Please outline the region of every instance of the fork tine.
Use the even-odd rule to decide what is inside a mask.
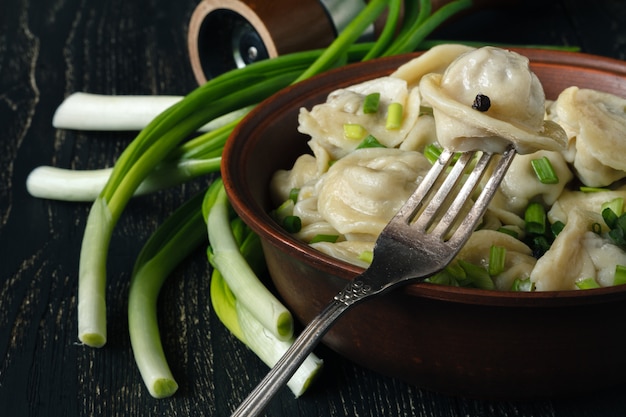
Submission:
[[[397,220],[401,220],[408,224],[410,222],[421,207],[425,198],[446,169],[450,164],[455,153],[447,149],[444,149],[438,159],[419,184],[417,189],[409,198],[394,217]]]
[[[463,185],[437,225],[431,233],[435,236],[444,237],[448,232],[456,220],[458,215],[474,191],[489,165],[494,156],[494,153],[483,153],[479,159]],[[463,172],[459,172],[459,178],[460,178]]]
[[[444,207],[444,202],[450,196],[451,192],[456,186],[461,179],[464,172],[467,166],[473,159],[475,152],[464,152],[456,162],[437,191],[419,216],[415,219],[414,226],[422,230],[427,230],[434,221],[436,216]]]
[[[502,155],[499,161],[480,194],[467,214],[456,229],[448,241],[448,244],[456,247],[461,247],[469,237],[483,215],[497,190],[516,153],[516,151],[511,145]]]

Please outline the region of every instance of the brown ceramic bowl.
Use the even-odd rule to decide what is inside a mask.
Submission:
[[[605,387],[624,381],[626,358],[623,350],[626,345],[626,286],[583,291],[519,293],[457,288],[423,283],[410,285],[377,299],[360,304],[344,315],[323,339],[325,344],[348,359],[382,374],[398,378],[423,388],[462,396],[508,399],[571,395]],[[337,88],[387,74],[415,55],[409,55],[344,67],[286,89],[261,104],[237,128],[226,145],[222,173],[228,194],[236,211],[261,237],[272,281],[285,303],[303,324],[309,322],[360,269],[317,252],[289,235],[267,214],[272,208],[268,193],[269,178],[277,169],[290,168],[297,156],[308,151],[307,138],[296,131],[298,109],[324,102],[328,93]],[[626,65],[619,61],[581,54],[525,49],[515,49],[531,59],[533,69],[543,83],[547,98],[552,99],[564,88],[574,85],[607,91],[626,97]]]

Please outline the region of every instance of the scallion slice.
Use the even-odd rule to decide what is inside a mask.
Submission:
[[[348,123],[343,125],[344,136],[349,139],[353,139],[358,140],[363,139],[367,133],[367,131],[364,127],[359,124],[352,123]]]
[[[302,225],[301,218],[297,216],[291,215],[289,215],[284,218],[282,222],[282,225],[288,233],[296,233],[300,231],[302,227]]]
[[[392,102],[388,107],[386,122],[386,129],[391,130],[396,130],[400,128],[402,124],[403,118],[403,104],[396,102]]]
[[[601,212],[604,212],[605,209],[611,209],[613,213],[620,217],[623,213],[624,203],[624,199],[621,197],[617,197],[613,199],[602,204],[601,208]]]
[[[300,192],[300,188],[292,188],[289,193],[289,200],[291,200],[294,204],[297,203],[298,197]]]
[[[373,260],[373,251],[364,251],[360,253],[358,257],[359,259],[360,260],[371,264]]]
[[[363,105],[363,112],[366,114],[374,114],[378,112],[379,105],[380,99],[380,92],[375,92],[377,93],[372,93],[367,95],[364,100]]]
[[[534,202],[529,204],[525,212],[525,225],[526,231],[533,234],[542,235],[545,233],[546,221],[546,215],[545,208],[539,203]]]
[[[575,282],[575,284],[577,288],[582,290],[589,289],[600,288],[600,286],[594,277],[590,277]]]
[[[495,285],[491,277],[486,269],[480,266],[461,260],[459,260],[458,263],[466,273],[467,277],[472,283],[475,287],[483,289],[494,289]]]
[[[432,143],[434,144],[429,144],[425,146],[423,154],[429,161],[430,162],[434,164],[439,158],[442,152],[442,151],[441,147],[436,144]]]
[[[308,242],[311,244],[315,243],[324,242],[334,243],[338,240],[339,236],[338,235],[322,234],[317,234]]]
[[[558,184],[559,180],[558,176],[555,171],[549,159],[545,156],[541,158],[531,160],[531,165],[539,181],[544,184]]]
[[[494,276],[501,274],[505,268],[506,252],[506,248],[502,246],[496,245],[492,245],[490,249],[489,265],[488,269],[489,275]]]
[[[386,146],[380,143],[374,136],[370,134],[365,137],[362,142],[358,145],[356,149],[373,148],[379,147],[380,148],[386,148]]]

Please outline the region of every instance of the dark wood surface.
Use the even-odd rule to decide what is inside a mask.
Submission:
[[[32,199],[24,188],[27,174],[39,164],[78,169],[93,169],[111,165],[134,134],[130,132],[110,133],[55,130],[51,123],[53,112],[66,96],[77,91],[107,94],[185,94],[195,87],[186,49],[186,27],[197,1],[123,0],[88,1],[84,0],[3,0],[0,13],[0,416],[227,416],[268,370],[221,326],[211,310],[208,296],[209,269],[201,249],[184,263],[167,282],[160,301],[164,346],[181,389],[173,398],[156,400],[149,396],[141,381],[131,352],[126,321],[126,301],[130,270],[143,241],[185,197],[206,186],[208,179],[132,201],[114,234],[110,253],[108,293],[109,343],[102,349],[87,348],[77,342],[76,315],[77,270],[79,249],[89,205]],[[458,398],[425,391],[363,369],[321,347],[318,352],[326,361],[326,370],[314,388],[297,401],[286,389],[269,406],[267,416],[422,416],[426,417],[505,416],[605,417],[626,415],[626,384],[597,393],[591,385],[588,396],[518,402],[494,401]],[[440,38],[523,44],[579,45],[584,52],[626,59],[626,4],[620,0],[523,1],[516,9],[488,9],[468,15],[432,36]]]

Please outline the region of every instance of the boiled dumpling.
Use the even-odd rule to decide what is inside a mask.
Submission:
[[[311,137],[311,142],[316,144],[327,152],[333,160],[337,160],[357,148],[362,140],[344,136],[344,125],[350,124],[359,125],[386,147],[395,147],[401,143],[413,128],[419,115],[420,105],[420,95],[417,89],[408,89],[406,81],[393,77],[382,77],[330,93],[326,102],[313,107],[310,111],[304,108],[300,109],[298,131]],[[399,129],[386,129],[387,108],[393,103],[398,103],[402,105],[403,111],[402,123]],[[367,95],[373,93],[380,93],[380,102],[378,112],[374,114],[364,114],[363,109],[363,103]],[[311,146],[317,156],[318,148]]]
[[[374,240],[411,194],[431,166],[427,159],[421,153],[384,148],[368,148],[357,150],[333,164],[318,184],[318,210],[324,218],[329,223],[341,234],[350,234],[369,235],[368,240]]]
[[[567,138],[563,129],[554,122],[544,120],[545,110],[545,96],[540,81],[530,69],[528,59],[514,52],[492,47],[483,47],[463,54],[450,64],[443,74],[434,73],[425,75],[421,80],[419,86],[423,99],[432,105],[437,127],[438,140],[444,147],[459,151],[480,150],[495,152],[503,152],[509,144],[513,143],[518,153],[522,154],[534,152],[539,149],[552,150],[561,150],[567,145]]]
[[[626,99],[608,93],[575,87],[569,87],[562,92],[552,107],[555,118],[564,128],[570,139],[569,162],[572,162],[579,178],[585,185],[597,187],[607,186],[617,180],[626,177],[626,160],[623,156],[626,152],[626,140],[624,136],[626,129]]]
[[[568,166],[561,153],[548,151],[538,151],[531,154],[516,156],[502,181],[500,188],[507,201],[507,207],[514,212],[521,215],[531,201],[537,201],[542,203],[547,206],[551,206],[562,193],[566,185],[573,177],[573,175]],[[555,184],[545,184],[539,181],[532,167],[531,160],[547,158],[550,162],[559,181]]]
[[[452,62],[459,56],[464,53],[474,50],[475,48],[469,46],[458,44],[443,44],[435,46],[416,58],[413,59],[402,65],[391,74],[392,77],[400,78],[406,80],[409,86],[417,85],[422,77],[429,73],[443,73],[451,62]]]

